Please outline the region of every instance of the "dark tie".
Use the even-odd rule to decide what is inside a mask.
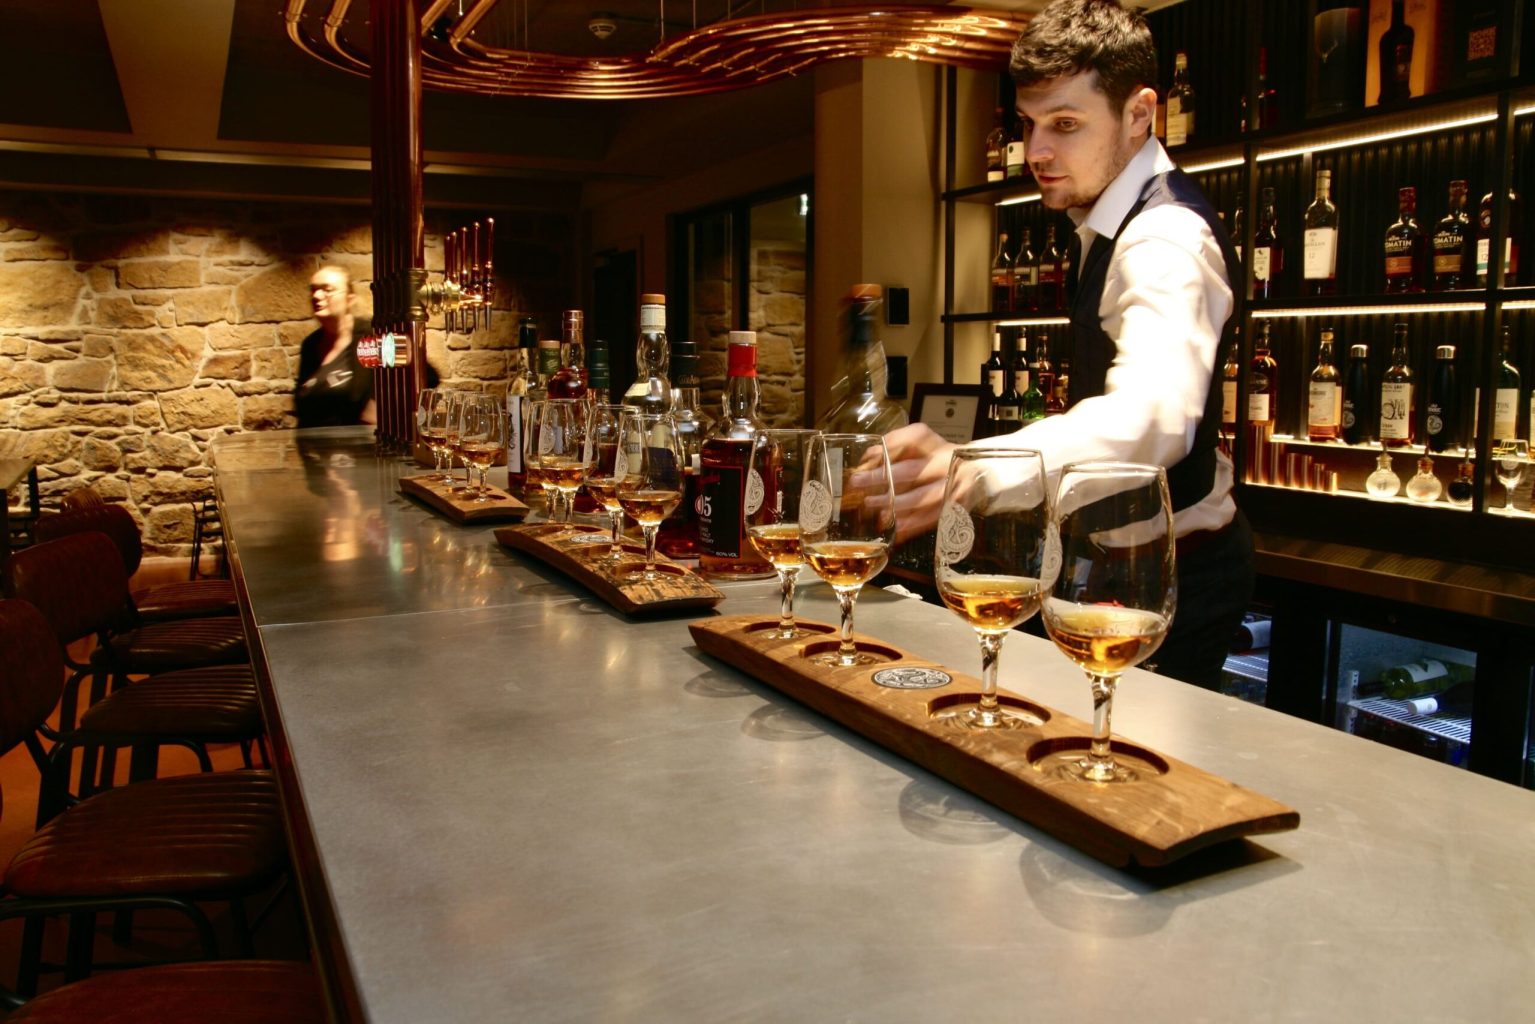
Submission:
[[[1067,247],[1067,258],[1069,262],[1069,268],[1066,275],[1065,287],[1068,307],[1068,314],[1075,304],[1075,300],[1080,274],[1082,255],[1079,233],[1073,232]]]

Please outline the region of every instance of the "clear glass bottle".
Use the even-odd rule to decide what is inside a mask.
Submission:
[[[672,408],[672,386],[667,376],[669,369],[670,349],[666,328],[665,295],[656,293],[641,294],[639,333],[636,349],[637,379],[624,393],[623,404],[652,413],[665,413]]]
[[[1398,189],[1399,218],[1387,229],[1383,244],[1385,279],[1385,292],[1390,293],[1414,293],[1422,291],[1426,239],[1416,221],[1416,188],[1411,186]]]
[[[668,557],[691,558],[699,554],[697,512],[700,495],[701,449],[715,422],[701,407],[697,346],[692,341],[678,341],[671,346],[670,366],[673,383],[672,413],[686,464],[684,468],[684,499],[659,527],[658,546]]]
[[[1166,143],[1169,148],[1185,145],[1195,137],[1195,112],[1196,108],[1195,93],[1189,78],[1187,55],[1182,51],[1178,51],[1175,56],[1173,82],[1167,94],[1165,119]]]
[[[905,408],[888,395],[888,362],[877,328],[883,288],[874,284],[854,285],[846,297],[843,326],[845,342],[846,391],[841,401],[822,417],[817,428],[827,432],[850,433],[884,433],[906,424],[909,420]],[[1003,388],[1000,375],[993,385],[995,395]],[[1001,368],[1000,349],[994,349],[993,357]],[[833,391],[842,387],[840,381]]]
[[[700,449],[698,520],[700,569],[708,575],[728,579],[770,578],[775,575],[770,563],[764,560],[747,538],[744,519],[744,507],[750,449],[755,432],[764,426],[757,413],[758,397],[756,333],[752,331],[731,331],[729,337],[726,387],[723,404],[723,414]]]
[[[1461,421],[1458,386],[1455,366],[1456,348],[1452,345],[1441,345],[1436,348],[1436,361],[1432,387],[1426,409],[1425,426],[1426,442],[1429,450],[1438,452],[1462,446],[1460,430]]]
[[[1337,286],[1337,260],[1339,217],[1338,209],[1331,201],[1331,170],[1323,169],[1316,172],[1314,200],[1304,213],[1303,279],[1307,294],[1317,296],[1335,294]]]
[[[1342,408],[1342,396],[1339,372],[1334,363],[1334,333],[1331,327],[1321,328],[1317,364],[1311,372],[1308,393],[1308,438],[1313,441],[1334,441],[1339,437]]]
[[[1409,361],[1406,323],[1397,323],[1394,328],[1391,364],[1382,377],[1380,393],[1380,439],[1383,446],[1389,448],[1407,447],[1414,442],[1416,413],[1413,376]]]
[[[1006,175],[1006,150],[1008,141],[1003,106],[997,106],[994,111],[993,125],[985,140],[986,178],[988,182],[1002,182]]]
[[[1257,331],[1254,342],[1254,353],[1249,366],[1247,421],[1251,425],[1261,425],[1272,429],[1275,422],[1276,402],[1278,383],[1278,365],[1271,353],[1270,326],[1268,319],[1258,320]]]
[[[1474,277],[1470,248],[1473,232],[1466,210],[1468,187],[1465,180],[1452,180],[1449,185],[1447,213],[1437,224],[1431,241],[1433,282],[1435,291],[1445,291],[1471,287]]]
[[[1442,485],[1435,475],[1432,458],[1425,454],[1418,461],[1416,474],[1408,480],[1406,487],[1407,497],[1414,502],[1427,503],[1437,501],[1442,493]]]
[[[1398,494],[1401,484],[1400,478],[1392,469],[1390,454],[1383,449],[1378,456],[1376,469],[1366,479],[1365,486],[1367,495],[1372,498],[1384,500],[1393,498]]]

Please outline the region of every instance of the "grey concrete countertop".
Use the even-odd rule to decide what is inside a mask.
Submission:
[[[225,527],[263,654],[320,887],[308,893],[340,937],[336,960],[371,1022],[474,1021],[1493,1021],[1535,1006],[1535,794],[1138,670],[1127,673],[1115,706],[1118,732],[1299,808],[1301,829],[1203,852],[1159,874],[1109,869],[696,651],[682,617],[630,622],[545,568],[498,548],[488,527],[455,527],[396,493],[399,461],[375,458],[363,430],[234,435],[216,444],[217,482]],[[973,634],[946,610],[872,590],[858,602],[858,629],[974,674],[980,660]],[[1047,641],[1015,633],[1002,653],[1002,685],[1080,718],[1091,719],[1086,681]],[[728,584],[720,613],[776,612],[776,584]],[[801,615],[835,622],[831,592],[819,583],[802,589]]]

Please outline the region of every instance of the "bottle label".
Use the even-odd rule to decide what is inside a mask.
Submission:
[[[1253,266],[1254,278],[1259,281],[1269,281],[1271,272],[1271,261],[1272,247],[1266,246],[1255,246],[1253,252]]]
[[[1498,441],[1516,438],[1516,421],[1519,390],[1515,388],[1498,388],[1495,392],[1494,399],[1493,440]]]
[[[1021,168],[1025,163],[1025,143],[1021,140],[1010,140],[1006,147],[1006,156],[1005,161],[1007,166]]]
[[[1014,389],[1021,395],[1025,393],[1029,390],[1029,372],[1026,368],[1013,371]]]
[[[523,459],[523,416],[524,396],[509,394],[507,398],[507,466],[509,474],[519,474],[524,472]]]
[[[1309,383],[1308,423],[1311,428],[1325,427],[1333,428],[1338,426],[1341,400],[1339,386],[1334,382],[1317,382]]]
[[[1437,438],[1443,433],[1445,425],[1444,421],[1443,410],[1440,404],[1432,401],[1427,408],[1425,426],[1427,434],[1432,438]]]
[[[1000,397],[1004,389],[1004,371],[999,369],[989,369],[987,375],[988,383],[991,391],[994,398]]]
[[[755,345],[745,344],[730,344],[728,348],[728,359],[727,374],[731,377],[757,378],[757,349]]]
[[[666,310],[664,305],[654,304],[645,304],[640,307],[640,332],[664,332],[666,328]]]
[[[743,516],[745,480],[741,468],[707,465],[702,468],[699,480],[699,495],[695,509],[698,521],[699,542],[703,551],[713,556],[723,558],[739,558],[742,552]]]
[[[1476,275],[1485,276],[1489,273],[1490,253],[1490,239],[1482,238],[1476,242]]]
[[[1238,386],[1236,381],[1224,381],[1222,385],[1222,424],[1235,424],[1237,417]]]
[[[1436,232],[1433,241],[1433,269],[1436,274],[1460,274],[1463,268],[1463,238],[1458,233],[1450,231]]]
[[[1004,169],[992,168],[987,170],[987,183],[1003,181],[1005,176]]]
[[[1304,231],[1304,277],[1308,280],[1330,280],[1336,278],[1337,231],[1333,228],[1315,228]]]
[[[1024,267],[1017,271],[1024,285],[1030,287],[1037,286],[1039,279],[1039,274],[1037,266],[1031,264]]]
[[[561,354],[558,346],[541,346],[538,351],[538,373],[542,376],[552,376],[558,372],[561,367]]]
[[[1381,417],[1380,434],[1383,439],[1400,440],[1411,440],[1412,383],[1383,383],[1381,389]]]
[[[1017,422],[1020,418],[1020,411],[1017,405],[1010,403],[1003,403],[998,407],[997,414],[997,420]]]
[[[1389,256],[1385,257],[1385,273],[1388,278],[1413,277],[1413,259],[1411,255]]]
[[[1250,422],[1257,424],[1264,424],[1270,422],[1270,396],[1266,393],[1250,393],[1248,397],[1248,418]]]
[[[1345,400],[1342,404],[1341,426],[1346,430],[1351,430],[1355,427],[1357,420],[1354,402],[1350,400]]]
[[[1169,147],[1182,145],[1186,143],[1190,131],[1188,123],[1189,116],[1178,112],[1180,102],[1175,98],[1170,98],[1167,105],[1166,126],[1166,140]]]

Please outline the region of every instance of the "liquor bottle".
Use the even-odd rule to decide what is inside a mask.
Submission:
[[[1037,257],[1032,248],[1031,229],[1024,227],[1019,247],[1013,259],[1013,289],[1014,311],[1021,313],[1033,313],[1039,310],[1039,298]]]
[[[526,479],[526,469],[523,459],[524,440],[529,424],[530,401],[529,393],[538,386],[532,366],[538,343],[537,323],[530,317],[524,317],[519,324],[518,345],[511,358],[507,392],[507,458],[509,489],[515,495],[521,495]]]
[[[574,399],[586,397],[588,387],[585,365],[584,326],[584,314],[579,310],[567,310],[562,315],[562,337],[561,348],[562,364],[548,383],[548,396],[554,399]]]
[[[994,435],[999,436],[1016,431],[1021,425],[1023,402],[1023,392],[1017,388],[1017,374],[1010,369],[1007,373],[1004,389],[995,406],[995,420],[993,428]],[[1016,353],[1010,362],[1016,362]]]
[[[1474,472],[1474,466],[1468,457],[1458,464],[1455,479],[1451,481],[1447,489],[1447,496],[1450,503],[1459,507],[1465,507],[1471,505],[1475,489]]]
[[[1424,236],[1416,221],[1416,188],[1408,186],[1398,190],[1399,217],[1385,233],[1383,251],[1387,293],[1421,293],[1426,245]]]
[[[1471,263],[1468,258],[1473,235],[1466,209],[1467,183],[1462,180],[1450,181],[1447,214],[1437,223],[1431,244],[1434,291],[1447,291],[1470,287],[1473,279]]]
[[[537,351],[538,357],[536,395],[530,390],[530,397],[542,398],[547,397],[549,383],[561,368],[563,364],[560,340],[553,338],[541,338],[538,342]]]
[[[1377,102],[1382,104],[1411,99],[1411,74],[1415,37],[1414,30],[1405,22],[1405,0],[1392,0],[1391,21],[1379,40],[1379,66],[1380,86]]]
[[[1035,337],[1035,357],[1031,366],[1034,383],[1045,397],[1045,415],[1048,416],[1065,409],[1053,409],[1054,401],[1056,373],[1050,356],[1048,335],[1041,330]]]
[[[1382,685],[1381,694],[1387,698],[1401,700],[1446,690],[1455,685],[1471,682],[1475,679],[1475,669],[1471,666],[1442,659],[1425,658],[1420,660],[1390,667],[1381,672],[1379,679]]]
[[[1057,248],[1055,224],[1047,224],[1045,244],[1040,251],[1038,259],[1037,287],[1038,295],[1038,310],[1042,313],[1054,313],[1062,310],[1063,280],[1061,273],[1062,252]]]
[[[1253,130],[1271,129],[1277,127],[1280,121],[1277,89],[1267,81],[1267,47],[1260,47],[1259,53],[1256,110],[1252,123]]]
[[[1221,431],[1229,437],[1234,436],[1239,426],[1237,411],[1239,381],[1241,373],[1240,354],[1240,344],[1234,341],[1228,348],[1226,360],[1222,370],[1222,400]]]
[[[587,395],[595,405],[605,405],[611,403],[611,377],[610,362],[607,341],[595,338],[587,347],[586,360]]]
[[[1489,192],[1482,199],[1479,210],[1475,262],[1476,283],[1480,288],[1487,285],[1489,277],[1494,193]],[[1511,190],[1508,195],[1509,211],[1509,232],[1504,244],[1504,286],[1517,285],[1518,275],[1519,251],[1518,236],[1522,221],[1522,200],[1518,193]]]
[[[1370,385],[1367,344],[1353,344],[1350,349],[1350,360],[1342,398],[1342,436],[1344,441],[1352,445],[1368,443],[1374,439],[1369,427],[1373,420],[1370,409],[1372,392]]]
[[[987,389],[987,405],[985,417],[988,426],[997,419],[996,406],[1005,388],[1004,381],[1006,369],[1002,356],[1001,330],[994,330],[990,357],[982,363],[980,381]]]
[[[1254,342],[1254,353],[1249,366],[1247,419],[1250,425],[1274,426],[1278,381],[1277,361],[1271,355],[1270,322],[1265,319],[1259,321]]]
[[[1394,448],[1407,447],[1413,443],[1415,434],[1415,410],[1413,377],[1409,362],[1406,323],[1399,323],[1394,326],[1394,335],[1390,366],[1383,375],[1380,392],[1380,439],[1383,447]]]
[[[1376,469],[1366,478],[1365,485],[1367,497],[1379,500],[1386,500],[1394,498],[1400,489],[1400,479],[1393,469],[1389,453],[1383,449],[1378,456]]]
[[[1008,250],[1008,234],[1005,230],[999,232],[995,251],[990,270],[991,294],[991,311],[1005,313],[1013,311],[1013,262]]]
[[[1438,452],[1461,446],[1459,402],[1455,363],[1456,349],[1454,345],[1441,345],[1436,348],[1436,362],[1432,388],[1426,411],[1425,429],[1427,449]]]
[[[1330,295],[1335,293],[1339,218],[1337,207],[1330,201],[1331,171],[1324,169],[1317,172],[1315,182],[1315,198],[1304,213],[1304,236],[1303,275],[1306,292],[1310,295]]]
[[[817,425],[822,431],[838,433],[884,433],[906,424],[908,420],[904,407],[888,395],[888,362],[877,329],[883,289],[877,284],[860,284],[854,286],[844,300],[846,308],[842,327],[845,351],[846,387],[842,400],[825,415]]]
[[[1027,350],[1027,334],[1021,329],[1013,362],[1013,386],[1020,396],[1020,425],[1026,425],[1045,416],[1046,398],[1039,388],[1030,367]]]
[[[1170,148],[1186,144],[1195,136],[1195,94],[1189,79],[1187,55],[1179,50],[1175,56],[1173,81],[1166,98],[1166,145]]]
[[[624,394],[622,404],[651,413],[666,413],[672,407],[672,386],[667,376],[669,369],[670,347],[666,330],[665,296],[657,293],[645,293],[640,296],[639,334],[636,346],[637,378]]]
[[[769,578],[775,572],[746,537],[744,513],[747,467],[754,433],[763,426],[757,414],[758,397],[756,333],[751,331],[731,331],[729,335],[726,388],[721,417],[700,449],[699,495],[697,509],[700,567],[706,574],[729,579]]]
[[[1338,439],[1342,412],[1342,398],[1339,372],[1334,363],[1334,331],[1330,328],[1321,328],[1317,364],[1311,372],[1308,395],[1308,438],[1313,441],[1332,441]]]
[[[1238,193],[1232,220],[1230,237],[1239,261],[1243,260],[1243,255],[1245,240],[1244,236],[1245,222],[1245,195]]]
[[[1456,684],[1438,692],[1404,699],[1409,711],[1419,715],[1437,715],[1461,718],[1470,718],[1474,707],[1474,680]]]
[[[684,468],[684,499],[662,523],[658,535],[658,548],[669,557],[692,558],[699,554],[697,513],[701,464],[701,448],[713,424],[712,418],[701,408],[697,347],[692,341],[678,341],[672,347],[670,366],[674,386],[671,410],[686,464]]]
[[[1283,275],[1284,263],[1284,252],[1277,225],[1274,188],[1264,187],[1261,194],[1259,223],[1255,234],[1252,258],[1255,298],[1273,298],[1278,296],[1278,287]]]
[[[1005,180],[1020,180],[1027,176],[1026,147],[1023,135],[1023,127],[1020,119],[1014,126],[1008,137],[1005,150]]]
[[[998,105],[994,111],[993,125],[986,138],[985,146],[986,164],[986,182],[1002,182],[1006,175],[1006,151],[1008,140],[1003,107]]]
[[[1312,23],[1306,75],[1307,117],[1321,117],[1358,108],[1365,99],[1366,44],[1368,0],[1317,0]]]
[[[1517,416],[1521,383],[1521,373],[1512,360],[1510,325],[1505,324],[1502,329],[1501,344],[1493,411],[1493,431],[1491,439],[1494,443],[1517,438]]]
[[[1063,355],[1058,361],[1052,389],[1046,403],[1046,416],[1065,412],[1070,406],[1070,376],[1071,366],[1069,357]]]
[[[1407,497],[1414,502],[1431,503],[1439,499],[1443,487],[1435,475],[1433,459],[1425,454],[1418,461],[1416,474],[1409,479],[1405,488]]]

